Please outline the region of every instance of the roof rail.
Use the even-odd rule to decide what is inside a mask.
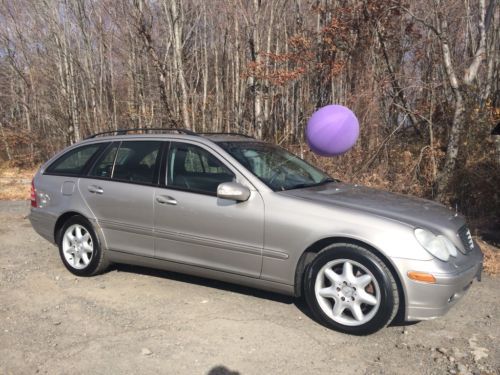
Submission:
[[[85,138],[86,139],[90,139],[94,138],[98,136],[115,134],[118,135],[124,135],[129,132],[140,131],[146,132],[151,131],[178,132],[179,134],[194,135],[199,135],[191,130],[180,128],[132,128],[130,129],[120,129],[109,131],[104,132],[96,133]]]
[[[234,132],[204,132],[200,133],[197,133],[197,135],[224,135],[235,136],[239,136],[251,139],[253,139],[255,138],[251,136],[246,134]]]

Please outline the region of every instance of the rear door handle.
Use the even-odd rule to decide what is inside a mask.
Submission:
[[[92,193],[99,194],[103,194],[104,190],[99,186],[95,185],[91,185],[89,186],[88,187],[88,191]]]
[[[156,197],[156,201],[161,204],[176,205],[177,205],[177,201],[173,197],[167,196],[163,196],[161,195]]]

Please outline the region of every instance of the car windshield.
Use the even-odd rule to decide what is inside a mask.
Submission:
[[[312,166],[303,160],[279,147],[269,144],[257,142],[220,142],[219,145],[268,186],[275,191],[279,191],[316,186],[326,183],[335,181],[323,172]]]

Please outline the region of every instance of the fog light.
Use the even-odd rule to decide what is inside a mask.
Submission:
[[[436,281],[435,277],[431,274],[420,272],[413,271],[409,271],[407,274],[410,279],[417,281],[428,283],[435,283]]]

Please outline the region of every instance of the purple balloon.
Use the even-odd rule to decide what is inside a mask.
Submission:
[[[349,109],[340,105],[327,105],[314,112],[308,122],[306,130],[306,139],[312,151],[323,156],[333,156],[342,154],[352,148],[358,138],[359,132],[359,123],[353,112]]]

